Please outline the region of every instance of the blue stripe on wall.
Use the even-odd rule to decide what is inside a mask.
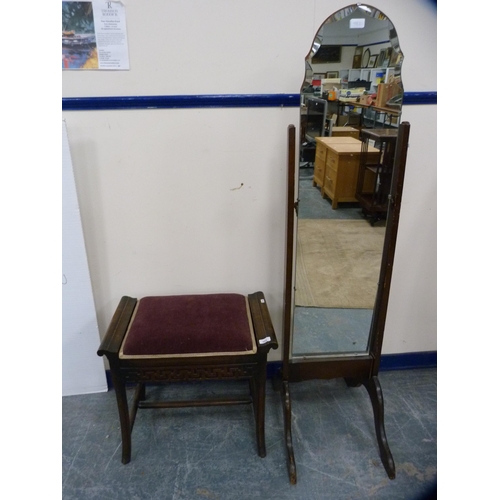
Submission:
[[[426,104],[433,105],[437,104],[437,92],[405,92],[403,98],[403,105],[424,105]]]
[[[382,371],[406,369],[425,368],[437,368],[437,351],[427,351],[425,352],[417,352],[394,354],[389,354],[381,355],[380,365],[379,369]]]
[[[300,94],[231,94],[227,95],[192,95],[160,96],[123,96],[62,98],[62,111],[134,109],[176,109],[199,108],[226,108],[275,107],[300,107]],[[404,92],[403,105],[437,104],[437,92]]]
[[[63,110],[101,110],[124,109],[153,109],[166,108],[170,109],[205,108],[260,107],[300,107],[300,94],[231,94],[229,95],[202,95],[148,96],[89,97],[77,98],[63,98]]]

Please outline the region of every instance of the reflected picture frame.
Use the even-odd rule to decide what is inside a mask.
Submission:
[[[378,55],[371,55],[368,62],[368,68],[375,68],[377,63]]]
[[[326,73],[314,73],[312,77],[312,80],[315,81],[320,81],[326,78]]]
[[[385,49],[381,49],[378,56],[378,65],[381,67],[383,67],[384,62],[387,56],[387,50]]]
[[[387,47],[389,48],[385,49],[385,56],[384,60],[379,62],[380,65],[381,63],[381,67],[385,67],[385,68],[389,66],[392,57],[393,51],[392,47]]]
[[[401,53],[396,50],[393,49],[392,52],[389,63],[389,66],[393,67],[398,65],[400,63],[401,59]]]
[[[364,52],[362,57],[361,66],[363,68],[367,68],[368,66],[371,55],[370,49],[367,48]]]
[[[356,69],[361,68],[363,52],[363,46],[357,46],[355,49],[353,58],[352,67],[354,69]]]

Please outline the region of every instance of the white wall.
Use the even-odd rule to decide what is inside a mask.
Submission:
[[[286,132],[288,124],[299,126],[299,109],[262,108],[258,109],[210,109],[64,112],[69,135],[100,333],[102,337],[121,295],[223,291],[249,293],[261,288],[266,294],[275,328],[281,336],[285,250]],[[208,3],[200,0],[149,1],[147,10],[139,0],[126,1],[128,37],[131,69],[125,72],[63,71],[63,93],[64,97],[143,95],[299,93],[304,74],[304,61],[316,32],[327,16],[347,5],[336,0],[254,1],[214,0]],[[436,350],[436,106],[406,106],[402,118],[411,122],[411,136],[400,230],[383,353]],[[431,3],[420,0],[381,0],[375,5],[390,18],[397,30],[405,58],[402,75],[405,91],[436,91],[436,15]],[[270,359],[279,360],[282,353],[273,351]]]
[[[96,347],[99,342],[99,334],[85,248],[70,151],[65,123],[63,121],[62,128],[62,262],[63,271],[62,302],[62,396],[107,391],[107,384],[103,360],[96,356]]]

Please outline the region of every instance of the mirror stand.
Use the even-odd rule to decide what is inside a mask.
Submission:
[[[288,182],[287,205],[286,246],[286,268],[284,314],[283,363],[281,378],[281,391],[284,416],[285,437],[290,483],[295,484],[297,480],[297,474],[294,455],[291,425],[291,404],[290,383],[314,379],[324,379],[343,378],[349,387],[364,386],[369,394],[373,410],[376,434],[381,460],[389,478],[394,479],[396,474],[394,461],[387,441],[384,420],[384,406],[382,390],[378,376],[395,251],[399,220],[410,127],[408,121],[399,124],[386,223],[386,231],[382,256],[382,262],[370,331],[367,352],[359,355],[344,355],[315,358],[293,357],[291,347],[293,303],[293,283],[295,218],[298,210],[298,201],[295,197],[296,143],[296,129],[292,124],[288,128]]]

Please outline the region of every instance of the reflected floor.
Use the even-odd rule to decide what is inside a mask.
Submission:
[[[332,209],[331,200],[328,198],[323,198],[318,187],[313,186],[313,178],[314,168],[310,167],[301,167],[299,171],[299,202],[298,217],[304,219],[353,219],[357,220],[364,219],[364,217],[358,203],[340,203],[337,209]]]
[[[365,352],[373,313],[372,309],[340,309],[296,307],[294,314],[293,355],[324,354],[332,352]],[[318,187],[313,186],[313,180],[314,166],[299,168],[299,204],[298,217],[302,219],[337,219],[360,220],[365,219],[358,203],[340,203],[337,209],[332,209],[330,198],[323,198]]]
[[[293,356],[316,353],[347,352],[365,352],[373,313],[372,309],[343,309],[300,307],[296,307],[294,314]]]

